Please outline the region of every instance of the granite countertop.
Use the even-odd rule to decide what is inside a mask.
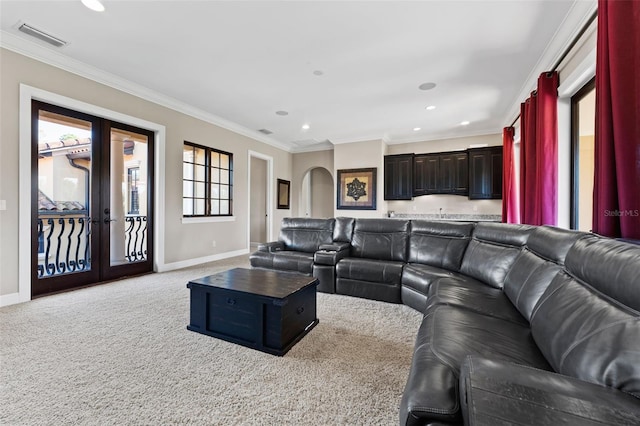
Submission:
[[[394,213],[393,218],[416,219],[432,220],[453,221],[489,222],[502,222],[502,215],[482,214],[443,214],[441,215],[436,213],[430,214],[408,213]]]

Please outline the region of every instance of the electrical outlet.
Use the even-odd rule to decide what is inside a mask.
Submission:
[[[217,244],[216,240],[213,240],[211,245],[212,245],[213,248],[215,248]]]

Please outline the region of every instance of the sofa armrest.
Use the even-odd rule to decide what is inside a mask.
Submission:
[[[333,242],[335,243],[327,244],[322,244],[319,246],[319,250],[330,251],[336,251],[349,250],[350,246],[350,243],[346,242]]]
[[[484,425],[507,424],[534,425],[579,424],[640,424],[640,400],[632,395],[617,389],[587,382],[571,377],[508,362],[490,360],[474,356],[468,356],[462,365],[460,375],[460,395],[462,412],[465,425]]]
[[[314,257],[314,263],[320,265],[329,265],[334,266],[342,259],[348,256],[350,252],[350,243],[336,243],[334,244],[324,244],[319,246],[319,250],[315,252]]]
[[[262,243],[258,245],[258,251],[267,252],[272,252],[284,250],[285,247],[283,242],[277,241],[273,242]]]

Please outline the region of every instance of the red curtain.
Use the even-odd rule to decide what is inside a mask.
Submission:
[[[537,90],[521,106],[521,150],[520,163],[521,171],[520,194],[520,213],[521,223],[536,225],[557,225],[557,172],[558,168],[557,153],[558,138],[557,133],[557,100],[558,72],[540,74]]]
[[[596,75],[595,179],[594,184],[593,231],[606,236],[640,239],[640,78],[638,73],[640,68],[640,1],[612,1],[598,0],[598,21]]]
[[[520,223],[518,207],[518,195],[517,191],[514,158],[514,127],[505,127],[503,130],[503,190],[502,213],[502,221],[505,223]]]

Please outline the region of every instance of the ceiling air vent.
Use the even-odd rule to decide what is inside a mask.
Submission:
[[[262,128],[264,129],[259,129],[258,131],[266,135],[269,135],[273,133],[273,132],[267,129]]]
[[[66,46],[67,42],[33,27],[25,23],[21,24],[18,29],[18,30],[33,37],[57,47],[61,47]]]

